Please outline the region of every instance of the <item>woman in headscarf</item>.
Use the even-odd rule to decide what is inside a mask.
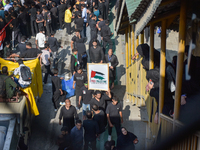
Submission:
[[[135,144],[139,143],[138,142],[137,136],[136,136],[132,133],[127,131],[126,128],[123,127],[121,128],[122,134],[118,137],[117,142],[117,150],[134,150],[135,148]]]

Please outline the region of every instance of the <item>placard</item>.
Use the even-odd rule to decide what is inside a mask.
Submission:
[[[108,91],[109,87],[109,64],[107,63],[87,63],[87,67],[88,83],[88,89],[91,90],[97,90]]]

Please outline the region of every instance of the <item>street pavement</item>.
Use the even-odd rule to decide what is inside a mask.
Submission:
[[[138,138],[139,142],[136,146],[136,150],[144,150],[146,141],[146,123],[142,121],[141,114],[141,109],[130,102],[126,100],[126,90],[125,57],[125,42],[124,35],[117,35],[114,29],[115,21],[115,17],[114,19],[115,13],[114,8],[111,9],[113,19],[112,17],[108,18],[114,20],[110,25],[112,32],[114,32],[114,36],[112,38],[115,44],[115,53],[119,60],[119,64],[117,67],[117,79],[115,87],[112,91],[119,99],[123,106],[123,114],[124,122],[122,126],[127,128],[127,130],[135,134]],[[44,92],[42,96],[37,103],[40,115],[34,118],[32,123],[31,134],[29,142],[29,150],[56,150],[59,148],[56,144],[57,137],[61,134],[60,130],[62,126],[58,125],[60,109],[56,112],[54,110],[53,104],[51,100],[52,96],[52,87],[51,82],[49,76],[48,82],[44,87]],[[59,54],[58,55],[59,60],[58,61],[58,65],[59,75],[63,77],[66,81],[71,78],[70,66],[70,62],[71,50],[70,43],[72,35],[68,36],[66,33],[66,29],[56,32],[55,36],[63,47],[58,50]],[[117,139],[115,130],[113,129],[112,139],[116,140]],[[75,96],[70,98],[72,105],[76,106],[75,105]],[[80,118],[82,118],[82,108],[78,113]],[[108,134],[106,129],[105,142],[107,139]],[[33,43],[34,39],[29,40]],[[88,45],[86,45],[86,49],[88,49]]]

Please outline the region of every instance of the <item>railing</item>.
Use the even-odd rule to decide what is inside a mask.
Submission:
[[[176,130],[183,126],[184,125],[180,122],[176,120],[175,121],[171,118],[163,114],[160,114],[161,124],[160,129],[161,127],[160,131],[161,139],[164,139],[171,134]],[[179,143],[176,144],[176,145],[169,149],[170,150],[199,150],[200,148],[200,134],[198,133],[195,134],[190,136]],[[173,123],[175,126],[175,128],[173,128]]]
[[[138,106],[145,106],[145,102],[148,96],[148,94],[149,93],[145,92],[145,88],[147,84],[146,75],[146,71],[142,68],[141,61],[143,59],[139,58],[138,59],[134,61],[131,65],[127,67],[127,82],[128,80],[127,87],[127,99]]]
[[[150,147],[152,143],[153,143],[157,140],[156,139],[158,132],[158,124],[154,123],[154,118],[156,111],[157,107],[157,103],[155,99],[150,97],[148,91],[147,93],[145,88],[148,82],[146,78],[146,70],[144,70],[142,65],[141,62],[142,60],[139,56],[139,58],[135,60],[126,68],[127,78],[127,82],[126,86],[127,90],[127,99],[134,104],[140,107],[145,106],[147,111],[148,117],[146,121],[147,123],[147,128],[146,126],[147,132],[147,140],[150,141],[148,145],[147,143],[147,147]]]

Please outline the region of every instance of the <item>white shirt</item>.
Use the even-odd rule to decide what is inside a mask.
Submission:
[[[8,11],[11,6],[12,8],[12,5],[8,4],[7,3],[4,7],[4,11]]]
[[[45,43],[46,39],[44,34],[42,33],[37,33],[36,37],[37,43],[38,41],[38,45],[40,48],[44,48],[45,47]]]
[[[19,75],[19,81],[18,79],[19,84],[24,85],[30,85],[31,83],[31,81],[23,81],[21,75],[21,71],[20,70],[22,66],[25,66],[24,64],[21,64],[19,67],[14,70],[14,75]],[[29,66],[28,68],[30,69]],[[26,66],[26,67],[27,67],[28,66]]]
[[[42,52],[41,56],[43,64],[46,66],[50,65],[49,58],[50,60],[50,52],[46,50],[42,50]]]
[[[82,14],[82,18],[84,18],[84,21],[86,24],[87,20],[87,9],[85,8],[83,8]]]

